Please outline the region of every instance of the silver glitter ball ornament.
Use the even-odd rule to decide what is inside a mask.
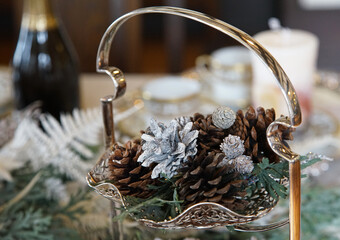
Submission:
[[[234,123],[236,118],[236,114],[235,113],[231,108],[224,106],[220,106],[213,112],[212,117],[212,121],[215,126],[223,129],[227,129],[231,127]]]

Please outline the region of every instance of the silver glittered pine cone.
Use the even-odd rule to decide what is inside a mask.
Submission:
[[[243,174],[251,173],[253,171],[254,167],[253,162],[251,159],[251,157],[245,155],[241,155],[232,160],[235,170]]]
[[[225,158],[216,166],[218,167],[222,167],[226,166],[230,167],[231,171],[236,171],[242,174],[247,174],[252,172],[254,168],[254,165],[252,159],[251,161],[251,157],[245,155],[241,155],[233,159],[229,159]]]
[[[234,123],[236,118],[236,115],[234,111],[228,107],[224,106],[220,106],[213,112],[212,117],[212,121],[215,126],[223,129],[227,129],[231,127]]]
[[[197,151],[197,144],[198,130],[192,130],[193,123],[191,122],[186,123],[185,126],[181,126],[177,120],[172,120],[168,126],[158,123],[156,120],[152,119],[148,131],[141,136],[142,140],[142,144],[143,154],[138,158],[138,162],[141,162],[143,167],[148,167],[153,163],[157,163],[152,172],[151,178],[153,179],[158,177],[164,175],[168,178],[172,177],[176,174],[178,169],[182,167],[183,163],[187,161],[188,157],[196,155]]]
[[[243,142],[244,142],[239,136],[235,136],[230,134],[223,140],[223,143],[221,143],[220,148],[224,153],[227,159],[233,159],[243,154],[245,150]]]
[[[180,116],[182,117],[175,118],[175,119],[179,124],[182,128],[189,122],[191,122],[190,117],[186,116]]]
[[[145,130],[141,130],[141,134],[153,135],[153,133],[155,130],[156,129],[151,129],[152,124],[151,123],[149,127],[146,127],[148,128],[144,131]],[[161,122],[157,122],[159,129],[160,127],[163,131],[166,127],[165,124]],[[142,146],[145,142],[145,140],[141,139],[141,144]],[[150,120],[153,121],[153,120],[154,119]]]

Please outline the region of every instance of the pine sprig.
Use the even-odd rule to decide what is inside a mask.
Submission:
[[[130,196],[125,196],[126,209],[123,210],[121,214],[114,218],[114,220],[124,220],[129,214],[137,219],[148,219],[156,221],[162,221],[166,219],[173,218],[182,212],[181,204],[183,201],[179,200],[178,192],[175,183],[174,179],[160,179],[161,184],[159,186],[151,185],[147,186],[156,192],[153,196],[146,200]]]
[[[1,239],[14,239],[31,240],[35,239],[44,240],[50,240],[54,237],[48,232],[52,220],[51,216],[45,216],[41,209],[34,210],[32,207],[25,210],[17,212],[15,210],[14,212],[8,211],[0,216],[0,220],[3,224],[0,228],[0,235]]]
[[[45,185],[46,179],[53,178],[57,178],[63,180],[65,184],[68,180],[62,177],[58,171],[56,171],[50,166],[40,170],[39,177],[31,187],[27,187],[38,174],[32,168],[28,163],[24,168],[13,171],[13,181],[5,183],[0,190],[0,205],[5,206],[4,210],[0,212],[0,239],[16,239],[20,240],[33,239],[39,239],[43,240],[52,239],[64,239],[63,235],[69,239],[79,239],[80,237],[76,231],[65,225],[65,222],[75,222],[79,221],[79,217],[85,213],[83,202],[89,200],[89,192],[82,189],[78,190],[75,194],[71,194],[70,199],[65,205],[60,203],[56,198],[48,198],[46,194],[48,186]],[[14,204],[7,204],[13,202],[13,199],[17,199]],[[26,189],[25,194],[20,194]]]
[[[169,214],[167,213],[171,212],[172,205],[176,205],[181,203],[181,201],[164,200],[160,198],[154,197],[147,200],[129,196],[127,196],[125,201],[130,206],[126,207],[126,211],[124,211],[118,216],[113,219],[116,220],[122,220],[126,218],[128,214],[132,215],[135,219],[148,219],[156,221],[162,221],[168,218]],[[175,215],[170,217],[175,217],[177,214]]]
[[[316,155],[315,158],[313,154],[310,155],[313,157],[307,156],[309,155],[304,156],[300,156],[300,159],[299,159],[301,162],[301,168],[302,170],[306,168],[311,166],[316,163],[323,160],[321,157],[322,156]],[[326,157],[325,156],[326,160],[330,160],[331,159]]]
[[[279,197],[286,198],[288,194],[286,187],[280,183],[281,180],[289,177],[288,162],[284,161],[279,163],[270,163],[267,158],[263,158],[262,162],[255,165],[252,174],[256,179],[252,185],[251,184],[247,190],[247,192],[250,194],[254,192],[258,189],[264,188],[270,195],[273,199],[277,200]]]
[[[279,197],[286,198],[288,194],[288,188],[282,184],[282,180],[289,179],[289,165],[288,161],[283,160],[282,162],[276,163],[269,163],[269,160],[267,158],[263,158],[262,162],[255,165],[251,175],[253,175],[250,177],[256,180],[248,187],[247,191],[250,196],[256,192],[260,189],[265,189],[270,195],[273,199],[277,200]],[[301,166],[301,170],[311,166],[316,163],[322,160],[319,156],[316,155],[312,157],[308,155],[306,156],[300,156]]]

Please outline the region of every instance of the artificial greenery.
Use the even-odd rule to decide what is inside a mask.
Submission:
[[[282,184],[283,180],[289,180],[289,165],[288,161],[283,160],[278,163],[269,163],[269,160],[267,158],[263,158],[262,162],[255,165],[250,178],[249,177],[251,183],[247,190],[250,197],[256,193],[257,193],[259,189],[263,188],[269,193],[272,198],[276,200],[280,197],[285,199],[288,195],[288,190],[286,186]],[[320,156],[315,155],[311,156],[305,155],[307,156],[300,156],[299,160],[301,163],[301,168],[302,170],[322,160],[321,159]],[[306,177],[304,174],[302,177]]]
[[[105,239],[107,231],[107,221],[100,221],[105,228],[99,230],[98,223],[94,224],[90,217],[98,217],[95,212],[87,207],[93,202],[90,190],[86,187],[85,176],[92,166],[102,144],[102,127],[100,109],[92,109],[83,111],[75,109],[72,114],[62,114],[59,121],[48,114],[40,114],[38,110],[36,114],[21,114],[14,133],[0,149],[0,239],[25,239],[91,239],[89,232],[97,232],[101,239]]]
[[[21,211],[17,209],[12,208],[0,215],[0,221],[2,222],[2,226],[0,230],[0,236],[4,239],[47,239],[53,239],[52,234],[48,230],[52,223],[52,217],[44,215],[41,209],[34,210],[33,208]]]
[[[326,188],[309,184],[306,184],[302,189],[302,199],[301,230],[303,239],[318,240],[339,240],[340,238],[339,230],[340,222],[340,189],[337,187]],[[246,233],[234,231],[216,229],[201,231],[203,230],[197,230],[193,232],[189,232],[188,230],[176,232],[172,231],[155,231],[152,229],[143,227],[139,225],[133,227],[128,231],[129,235],[127,239],[136,240],[152,240],[156,239],[163,240],[169,239],[174,240],[182,240],[187,239],[204,240],[208,239],[213,240],[244,240],[248,239],[261,240],[284,240],[289,239],[289,232],[288,225],[284,227],[266,232],[260,233]],[[278,207],[287,210],[282,212],[280,216],[276,216],[276,218],[282,218],[287,217],[289,201],[287,200],[281,200]],[[271,219],[268,221],[275,221],[275,219]]]
[[[340,189],[336,187],[327,188],[308,184],[302,188],[301,211],[302,211],[301,218],[301,231],[303,239],[318,240],[322,239],[325,240],[336,240],[340,239],[339,228],[340,224]],[[289,231],[288,226],[282,228],[260,234],[254,234],[258,239],[281,240],[289,239]],[[280,206],[288,211],[284,214],[288,214],[289,205],[288,201],[282,201]]]
[[[302,154],[299,159],[301,163],[301,168],[302,170],[313,165],[314,164],[322,160],[322,158],[328,159],[328,160],[332,161],[333,159],[325,156],[313,154],[314,153],[308,153],[310,154],[303,156]],[[302,176],[305,177],[307,176]]]
[[[174,179],[169,179],[165,178],[159,180],[161,184],[157,186],[151,185],[147,187],[156,192],[153,196],[146,200],[138,198],[131,196],[125,196],[124,200],[127,206],[126,211],[122,211],[122,213],[113,220],[122,220],[130,214],[132,216],[137,219],[145,218],[156,221],[162,221],[165,219],[173,218],[182,212],[181,202],[179,199],[176,186],[175,187]]]
[[[63,204],[54,198],[47,198],[46,194],[48,186],[45,183],[46,179],[53,177],[60,177],[60,174],[49,167],[42,169],[38,172],[34,172],[27,163],[23,168],[17,170],[12,173],[14,181],[10,182],[2,182],[0,190],[0,239],[13,240],[40,239],[38,240],[60,239],[67,236],[67,239],[80,239],[79,234],[64,224],[65,220],[73,221],[77,221],[79,217],[85,212],[80,203],[89,199],[89,193],[84,189],[80,189],[71,196],[68,202]],[[67,177],[63,177],[67,182]]]
[[[280,183],[281,180],[289,177],[288,165],[288,161],[283,161],[279,163],[269,163],[269,160],[267,158],[263,158],[262,162],[255,165],[253,170],[252,175],[255,179],[252,184],[248,187],[247,191],[250,195],[258,190],[263,188],[269,193],[272,198],[277,199],[279,197],[286,198],[288,193],[286,187]]]
[[[89,236],[95,236],[99,239],[109,239],[108,230],[108,224],[104,224],[106,231],[101,235],[81,233],[75,226],[86,217],[86,210],[84,206],[90,202],[90,191],[79,182],[84,180],[84,173],[92,163],[88,162],[94,157],[99,145],[96,139],[99,124],[96,115],[82,125],[77,123],[78,128],[71,132],[63,131],[63,136],[70,140],[66,147],[58,139],[60,128],[64,129],[72,118],[70,116],[64,119],[64,124],[59,126],[55,120],[49,117],[42,119],[45,131],[41,130],[35,121],[22,121],[14,138],[9,144],[0,149],[0,163],[16,163],[9,167],[3,164],[5,172],[10,173],[8,178],[0,178],[0,239],[11,240],[22,240],[35,239],[39,240],[60,239],[94,239]],[[157,193],[151,198],[144,200],[126,196],[127,210],[119,217],[123,218],[130,214],[137,218],[144,218],[146,214],[149,219],[157,221],[173,218],[182,212],[182,202],[178,197],[178,190],[175,185],[176,177],[168,180],[164,175],[159,185],[148,187]],[[320,189],[308,197],[303,195],[303,203],[307,209],[302,217],[303,223],[303,230],[318,237],[313,239],[332,239],[327,237],[333,234],[329,227],[340,225],[340,218],[337,214],[340,208],[337,200],[340,196],[339,192]],[[281,179],[287,177],[288,165],[286,161],[276,165],[272,165],[265,161],[260,164],[256,164],[252,174],[244,177],[249,179],[250,187],[265,188],[270,195],[284,196],[286,189],[278,186]],[[212,232],[196,232],[191,235],[198,239],[233,239],[244,239],[239,233],[222,232],[212,236]],[[145,231],[141,228],[137,231],[128,231],[132,236],[126,239],[155,239],[155,231]],[[325,202],[310,203],[317,198],[319,194],[324,196],[328,195]],[[81,187],[71,191],[66,191],[66,186],[73,183]],[[267,235],[262,235],[270,239],[281,239],[272,237],[281,234],[275,231]],[[169,239],[169,232],[165,231],[159,234],[160,239]],[[309,157],[301,158],[308,165],[314,163]],[[97,231],[96,226],[89,228],[86,224],[87,231]],[[90,142],[84,141],[79,146],[79,139],[91,140]],[[317,220],[321,220],[320,227],[315,228]],[[185,239],[180,237],[171,237],[171,239]],[[80,115],[79,121],[84,118],[83,114]],[[100,218],[107,217],[100,214]],[[91,217],[91,222],[95,222]],[[70,192],[74,193],[67,196]]]
[[[130,196],[124,196],[127,207],[113,220],[124,220],[128,215],[132,216],[136,219],[148,219],[156,221],[162,221],[173,218],[180,214],[183,208],[182,203],[184,202],[179,200],[177,192],[178,190],[174,182],[181,176],[176,175],[174,178],[168,179],[164,175],[160,180],[160,184],[158,186],[150,185],[148,187],[156,192],[149,199],[142,199]],[[278,163],[270,163],[267,158],[263,158],[262,162],[254,164],[254,168],[251,174],[245,174],[244,176],[248,181],[246,200],[255,200],[252,206],[260,205],[263,207],[271,207],[271,203],[267,202],[265,197],[262,198],[258,196],[268,193],[271,198],[278,200],[279,197],[285,199],[288,195],[288,188],[282,182],[289,179],[289,162],[284,160]],[[300,160],[302,163],[301,168],[303,169],[321,160],[319,157],[301,156]]]

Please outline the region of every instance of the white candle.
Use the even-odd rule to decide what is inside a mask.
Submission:
[[[300,30],[282,29],[262,32],[255,35],[254,38],[268,50],[274,57],[285,71],[293,85],[297,93],[302,110],[303,117],[307,119],[311,111],[311,101],[313,89],[313,76],[316,70],[316,64],[318,48],[318,38],[312,33]],[[253,104],[256,106],[262,106],[267,108],[274,107],[278,115],[281,114],[287,115],[288,111],[282,94],[279,89],[277,82],[272,74],[264,64],[254,55],[252,56],[253,74],[253,86],[252,91]]]

